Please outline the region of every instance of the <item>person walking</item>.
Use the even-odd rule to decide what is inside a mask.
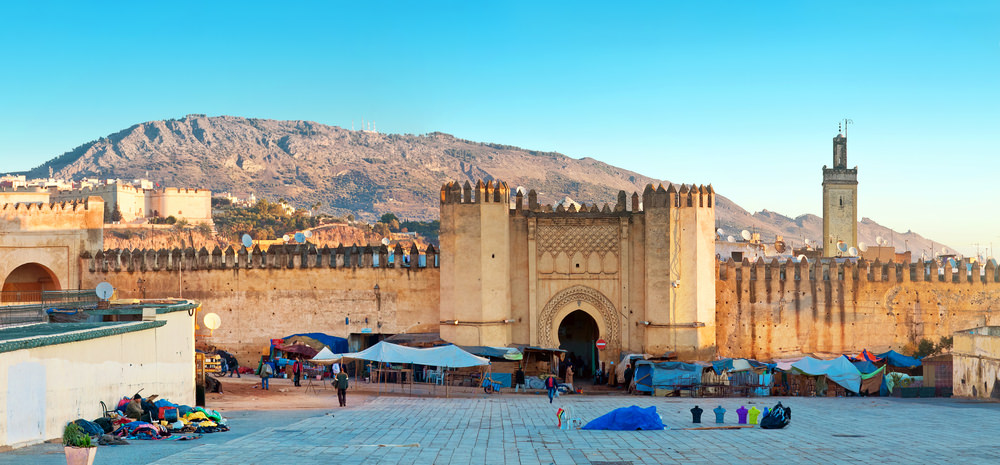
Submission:
[[[548,396],[551,404],[555,395],[556,395],[557,384],[555,376],[549,376],[545,381],[545,386],[548,392]]]
[[[231,357],[228,361],[228,367],[230,371],[228,376],[231,377],[234,373],[238,378],[242,378],[239,372],[239,366],[238,361],[235,357]]]
[[[346,407],[346,391],[348,388],[348,375],[343,370],[337,374],[333,383],[337,389],[337,394],[339,403],[341,407]]]
[[[302,371],[302,363],[297,359],[293,365],[293,382],[295,387],[301,387],[300,382]]]
[[[271,365],[270,361],[266,357],[263,361],[260,371],[261,385],[263,390],[269,390],[269,381],[270,377],[274,374],[274,370]]]

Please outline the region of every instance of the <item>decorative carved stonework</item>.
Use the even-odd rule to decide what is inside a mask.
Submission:
[[[562,290],[551,298],[540,313],[538,318],[539,336],[539,343],[541,347],[555,347],[556,341],[552,340],[553,327],[559,323],[554,321],[555,316],[558,311],[569,303],[575,301],[582,301],[590,303],[598,310],[604,320],[608,333],[600,336],[607,338],[611,347],[620,346],[621,335],[620,318],[614,304],[605,296],[601,292],[589,287],[578,285]]]
[[[577,251],[587,254],[594,252],[604,253],[609,252],[617,252],[619,245],[619,232],[616,224],[595,224],[591,225],[537,225],[537,239],[539,253],[549,252],[556,256],[559,252],[565,252],[569,255]]]

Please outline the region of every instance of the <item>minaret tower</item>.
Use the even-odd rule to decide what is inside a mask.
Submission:
[[[833,168],[823,167],[823,256],[828,257],[833,257],[844,254],[838,249],[838,242],[844,242],[848,248],[857,246],[857,167],[847,169],[847,141],[845,124],[851,121],[846,119],[841,125],[841,131],[833,140]]]

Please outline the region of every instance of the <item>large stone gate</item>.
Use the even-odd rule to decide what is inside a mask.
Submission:
[[[504,182],[480,181],[476,185],[451,183],[441,189],[441,337],[459,344],[504,346],[514,342],[555,348],[567,342],[560,340],[560,326],[569,315],[578,310],[592,318],[598,330],[598,337],[607,341],[606,360],[614,361],[621,350],[659,354],[673,351],[684,357],[712,357],[715,352],[715,297],[714,192],[710,186],[647,186],[642,195],[619,192],[616,204],[569,206],[539,205],[535,191],[515,194],[512,208],[509,189]]]

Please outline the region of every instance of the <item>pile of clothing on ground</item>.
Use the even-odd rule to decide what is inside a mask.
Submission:
[[[118,403],[116,409],[92,422],[81,419],[75,421],[86,433],[99,437],[100,444],[128,444],[124,439],[135,440],[188,440],[200,438],[202,434],[228,431],[227,420],[214,410],[175,404],[165,399],[159,399],[154,395],[144,399],[138,394],[131,398],[123,397]]]

